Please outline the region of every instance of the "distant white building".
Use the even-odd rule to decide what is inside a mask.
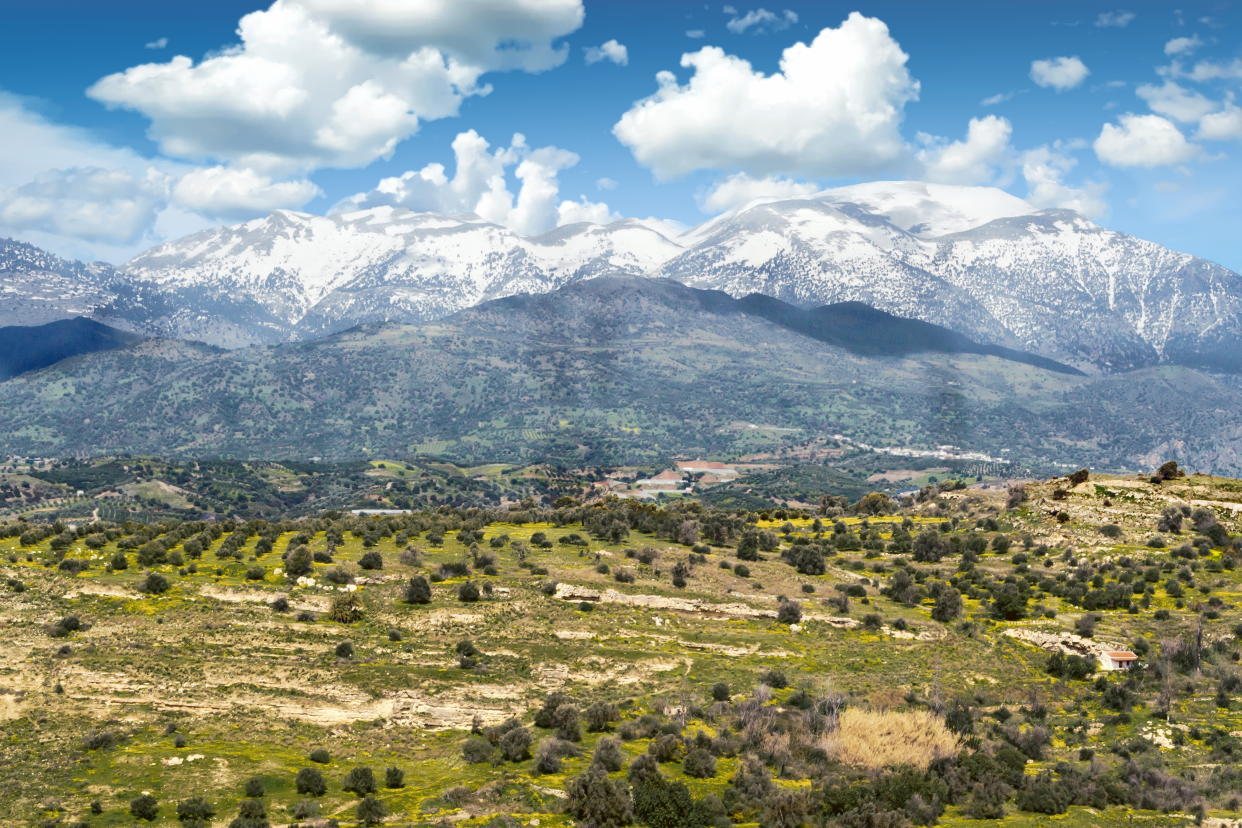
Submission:
[[[1131,669],[1138,661],[1138,657],[1135,653],[1128,651],[1105,651],[1098,654],[1098,660],[1101,669],[1107,671],[1123,671]]]
[[[676,465],[678,470],[684,474],[712,474],[721,479],[738,477],[738,473],[735,469],[723,463],[713,461],[697,460],[679,461]]]

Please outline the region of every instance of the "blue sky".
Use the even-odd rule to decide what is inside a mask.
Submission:
[[[1233,99],[1242,89],[1242,18],[1235,3],[929,2],[694,2],[633,0],[285,0],[269,3],[46,0],[38,4],[9,1],[4,8],[9,37],[0,60],[0,231],[66,254],[117,261],[165,238],[285,207],[320,212],[390,203],[417,209],[472,210],[527,233],[570,220],[652,216],[692,225],[750,196],[797,192],[876,178],[915,178],[1002,187],[1041,206],[1078,208],[1103,224],[1242,269],[1242,251],[1233,240],[1242,217],[1242,114]],[[783,53],[799,64],[780,76]]]

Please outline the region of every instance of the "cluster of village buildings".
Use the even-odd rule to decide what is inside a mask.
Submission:
[[[609,493],[621,497],[641,499],[655,499],[661,496],[685,495],[735,480],[739,477],[739,471],[734,467],[724,463],[699,459],[676,462],[673,468],[663,470],[649,477],[637,477],[633,474],[620,471],[612,474],[596,485]]]

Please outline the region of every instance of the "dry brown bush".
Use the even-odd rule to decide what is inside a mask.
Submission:
[[[846,764],[870,768],[890,767],[905,764],[924,770],[934,759],[955,755],[960,748],[959,738],[947,728],[941,718],[927,711],[882,711],[848,708],[841,713],[837,730],[824,738],[823,745],[830,754]]]

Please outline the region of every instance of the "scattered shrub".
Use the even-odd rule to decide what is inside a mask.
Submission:
[[[431,587],[426,578],[420,575],[415,575],[408,580],[403,592],[403,599],[406,603],[413,604],[427,604],[431,602],[432,596]]]
[[[607,772],[617,772],[624,766],[624,756],[622,752],[620,741],[612,737],[604,737],[597,743],[592,762],[601,765]]]
[[[107,730],[101,730],[90,733],[83,741],[84,747],[88,750],[98,750],[110,748],[117,744],[120,740],[119,736],[113,731]]]
[[[466,762],[473,764],[478,764],[490,761],[495,748],[487,738],[479,735],[475,735],[467,738],[462,748],[462,755]]]
[[[387,810],[381,801],[375,797],[368,795],[361,800],[356,808],[355,815],[357,822],[361,825],[377,825],[382,823],[387,815]]]
[[[329,619],[335,622],[345,624],[351,624],[361,620],[363,613],[361,602],[354,592],[346,592],[334,596],[332,600],[328,614]]]
[[[709,751],[701,747],[694,747],[687,752],[683,761],[683,770],[686,775],[695,778],[713,778],[717,772],[717,764],[716,757]]]
[[[177,819],[181,822],[184,828],[211,828],[211,821],[216,812],[206,799],[200,797],[194,797],[178,802],[176,809]]]
[[[138,591],[147,594],[155,595],[164,593],[170,589],[170,583],[166,577],[159,573],[149,572],[137,586]]]
[[[530,731],[526,728],[519,725],[504,732],[499,741],[499,746],[503,759],[510,762],[524,761],[530,757],[530,747],[533,740]]]
[[[775,669],[771,669],[762,673],[759,678],[760,682],[765,685],[774,689],[782,689],[788,686],[788,679],[782,671]]]
[[[361,797],[375,793],[377,789],[374,773],[370,767],[362,766],[357,766],[348,773],[342,785],[342,790],[354,793]]]
[[[308,767],[300,769],[295,779],[295,787],[298,794],[307,795],[317,797],[324,795],[327,789],[326,782],[323,775],[318,769]],[[314,759],[314,761],[327,762],[326,754],[323,760]],[[321,751],[316,751],[312,753],[312,757]]]
[[[158,818],[159,807],[158,806],[158,800],[153,796],[149,794],[143,794],[132,800],[129,807],[130,813],[134,818],[146,821],[153,821]]]
[[[802,611],[801,606],[797,601],[787,600],[782,600],[778,607],[777,617],[779,622],[790,625],[799,623],[802,618]]]
[[[569,781],[566,787],[566,811],[575,819],[576,823],[584,828],[621,828],[632,823],[634,815],[629,789],[622,781],[611,779],[602,767],[593,764],[582,774]]]

